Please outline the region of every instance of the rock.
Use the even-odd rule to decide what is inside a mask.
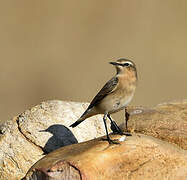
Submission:
[[[7,180],[21,179],[32,165],[44,156],[44,154],[55,150],[60,147],[76,143],[85,141],[99,137],[106,134],[105,133],[102,116],[95,116],[87,120],[74,129],[69,128],[69,125],[79,118],[88,105],[87,103],[64,102],[60,101],[47,101],[26,111],[13,119],[5,122],[0,128],[0,179],[4,180],[9,179]],[[164,152],[168,152],[167,157],[169,158],[167,162],[162,155],[159,162],[163,161],[166,165],[169,161],[174,170],[170,172],[161,171],[162,173],[167,175],[172,178],[170,175],[175,171],[175,177],[179,176],[186,177],[186,165],[182,159],[177,167],[179,154],[186,162],[186,151],[178,150],[178,154],[176,160],[169,157],[173,153],[176,154],[171,149],[176,146],[168,145],[167,141],[175,144],[186,150],[187,148],[187,100],[184,101],[161,104],[153,108],[135,107],[129,107],[130,117],[128,125],[130,131],[132,132],[141,133],[159,138],[166,142],[159,141],[163,146],[159,146]],[[138,148],[138,141],[133,147],[134,140],[129,137],[127,143],[131,142],[132,147],[138,150],[134,152],[142,151],[147,153],[143,154],[136,159],[132,159],[124,162],[134,164],[134,162],[138,163],[137,168],[141,169],[141,164],[149,154],[147,150]],[[141,172],[135,168],[134,170],[143,174],[144,171]],[[74,171],[68,164],[66,167]],[[163,166],[156,164],[158,169]],[[150,166],[155,166],[151,162]],[[134,151],[134,149],[130,149],[129,151]],[[123,123],[120,127],[124,127]],[[130,173],[126,169],[125,172]],[[130,157],[126,156],[127,160]],[[153,138],[155,143],[156,140]],[[184,166],[181,165],[182,162]]]
[[[50,152],[60,147],[76,143],[85,141],[99,137],[105,135],[105,131],[103,121],[100,115],[92,117],[88,120],[82,123],[77,127],[73,129],[69,128],[69,124],[70,125],[79,118],[88,105],[87,103],[69,102],[57,101],[52,101],[44,102],[28,110],[16,117],[11,120],[5,122],[0,128],[0,179],[4,180],[8,180],[21,179],[32,165],[38,160],[46,153]]]
[[[157,138],[176,144],[182,148],[186,150],[187,150],[187,100],[182,101],[167,103],[160,104],[153,108],[135,107],[129,107],[128,110],[130,114],[130,118],[128,122],[128,129],[132,132],[136,132],[156,137]],[[125,129],[125,123],[123,123],[119,126],[123,129]]]
[[[0,145],[0,179],[3,180],[12,180],[16,179],[17,180],[24,176],[25,173],[32,164],[42,157],[43,152],[41,148],[35,145],[28,140],[19,130],[17,122],[17,118],[12,119],[14,120],[8,121],[6,122],[2,128],[1,126]]]
[[[187,179],[187,151],[181,149],[176,146],[152,137],[139,134],[135,134],[135,135],[127,137],[125,141],[119,143],[121,145],[108,145],[108,142],[104,141],[100,138],[85,142],[64,147],[54,151],[41,159],[31,168],[23,180],[50,179],[56,180],[59,179],[80,179],[84,180],[89,179],[115,180],[122,179],[135,180],[133,179],[144,180],[169,180],[183,180]],[[111,135],[112,139],[121,139],[121,136]]]

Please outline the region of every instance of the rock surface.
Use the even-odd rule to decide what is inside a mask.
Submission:
[[[95,116],[87,120],[74,129],[69,128],[69,125],[79,118],[88,105],[87,103],[81,103],[57,101],[46,101],[28,110],[16,117],[0,126],[0,179],[5,180],[10,180],[21,179],[32,165],[44,156],[44,154],[55,150],[60,147],[96,138],[105,135],[104,124],[103,126],[102,116]],[[125,148],[129,148],[128,153],[119,152],[119,156],[125,156],[125,163],[129,164],[130,169],[125,169],[123,176],[133,179],[134,178],[145,179],[146,175],[144,172],[149,172],[148,168],[153,166],[155,170],[151,169],[151,173],[156,180],[156,175],[153,171],[160,177],[159,172],[160,170],[162,175],[172,180],[172,174],[174,178],[186,179],[186,165],[187,133],[187,100],[182,100],[184,101],[161,104],[153,108],[135,107],[129,107],[128,111],[129,111],[131,115],[129,120],[128,125],[130,131],[156,137],[164,141],[157,140],[153,138],[141,135],[141,138],[135,135],[132,137],[128,137],[126,141],[123,144]],[[152,150],[164,153],[159,155],[152,161],[148,162],[149,166],[145,166],[147,163],[146,159],[150,159],[151,156],[155,157]],[[103,143],[102,147],[108,147],[106,142],[101,143],[97,141],[90,141],[99,146]],[[66,157],[63,153],[65,150],[56,151],[61,156]],[[66,168],[69,168],[69,171],[77,171],[67,164]],[[94,148],[91,150],[89,145],[87,150],[94,152]],[[178,149],[175,145],[179,146],[185,150]],[[137,157],[133,152],[140,153]],[[156,144],[158,145],[148,146],[148,144]],[[124,129],[124,123],[120,126]],[[176,145],[167,144],[167,142],[169,142]],[[102,163],[99,161],[104,168],[104,162]],[[67,147],[71,147],[79,146],[77,145]],[[100,158],[94,155],[92,157]],[[129,156],[129,152],[133,155]],[[114,162],[118,162],[116,158]],[[167,165],[166,169],[163,165]],[[174,158],[171,157],[174,153]]]
[[[129,107],[128,111],[131,113],[130,118],[128,122],[128,129],[132,132],[136,132],[148,135],[176,144],[182,148],[186,150],[187,150],[187,100],[182,100],[184,101],[179,101],[175,102],[167,103],[160,104],[153,108],[135,107]],[[125,129],[125,127],[124,123],[119,126],[123,129]]]
[[[55,180],[60,179],[70,179],[75,180],[80,179],[84,180],[89,179],[115,180],[124,179],[132,180],[136,179],[141,180],[179,180],[183,180],[187,179],[187,152],[181,149],[176,146],[152,137],[139,134],[136,134],[130,137],[126,137],[126,141],[120,142],[120,145],[108,145],[108,143],[100,138],[86,142],[72,145],[61,148],[49,154],[36,163],[30,170],[24,179],[24,180],[47,179],[51,179]],[[122,136],[112,135],[112,139],[120,139]]]
[[[26,111],[13,119],[6,122],[0,126],[0,180],[8,180],[21,179],[32,165],[43,156],[44,153],[53,151],[58,148],[63,146],[85,141],[99,137],[105,135],[105,131],[103,123],[102,116],[95,116],[86,121],[82,123],[77,127],[73,129],[69,128],[72,123],[79,118],[88,105],[87,103],[67,102],[59,101],[50,101],[44,102]]]

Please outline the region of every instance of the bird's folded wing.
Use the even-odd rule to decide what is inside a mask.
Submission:
[[[112,79],[108,81],[98,93],[91,102],[88,108],[89,109],[90,109],[94,106],[96,105],[109,94],[113,92],[116,88],[118,83],[118,79],[117,77],[113,77]]]

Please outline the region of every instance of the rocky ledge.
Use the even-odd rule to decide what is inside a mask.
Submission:
[[[105,135],[105,132],[101,115],[93,117],[81,124],[76,128],[72,129],[68,126],[79,117],[89,104],[83,103],[56,101],[47,101],[26,111],[18,116],[6,122],[0,126],[0,179],[22,179],[25,175],[25,179],[37,179],[41,178],[56,179],[70,177],[77,179],[92,179],[92,177],[106,179],[180,179],[187,179],[187,118],[187,100],[182,100],[184,101],[161,104],[153,108],[137,107],[129,107],[130,117],[128,126],[133,136],[128,137],[115,135],[110,135],[121,144],[109,146],[107,142],[98,137]],[[124,128],[124,124],[121,124],[121,128]]]
[[[90,121],[86,121],[76,128],[73,129],[69,127],[73,122],[79,118],[88,105],[88,103],[68,102],[54,100],[52,101],[42,102],[42,103],[24,112],[18,116],[12,119],[7,121],[0,126],[0,179],[3,180],[19,180],[24,177],[29,168],[36,162],[46,154],[59,148],[68,145],[74,144],[80,142],[86,141],[92,139],[105,135],[104,124],[103,126],[102,117],[100,115],[90,118]]]

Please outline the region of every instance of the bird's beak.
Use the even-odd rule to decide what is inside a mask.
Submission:
[[[39,132],[46,132],[46,130],[39,130]]]
[[[109,62],[109,64],[115,65],[113,66],[120,65],[118,63],[114,62]]]

